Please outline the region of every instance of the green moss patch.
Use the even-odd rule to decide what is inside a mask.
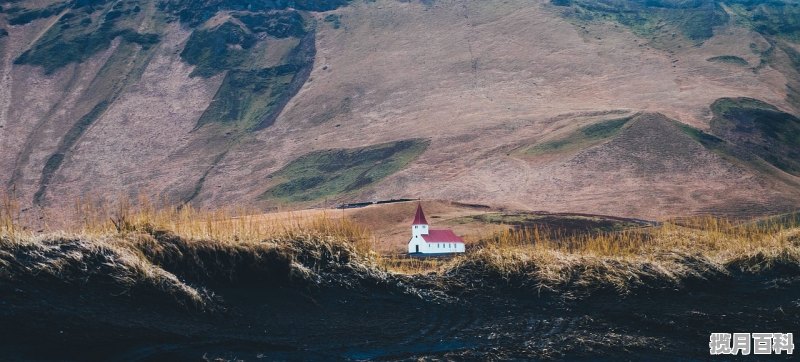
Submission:
[[[272,186],[261,195],[260,199],[293,202],[313,201],[330,196],[335,196],[358,190],[371,185],[404,168],[426,150],[429,144],[427,140],[414,139],[387,143],[360,148],[317,151],[298,158],[271,176]]]
[[[688,125],[678,122],[674,122],[682,131],[707,148],[714,151],[718,151],[727,152],[728,146],[725,141],[720,138]]]
[[[200,118],[198,122],[198,127],[212,122],[225,123],[235,123],[246,129],[254,129],[279,102],[281,98],[287,91],[295,74],[298,70],[298,66],[292,65],[285,65],[276,67],[254,70],[239,70],[229,71],[211,103]]]
[[[631,119],[631,117],[622,118],[603,121],[583,127],[572,133],[560,138],[540,143],[528,148],[524,152],[525,154],[531,156],[554,153],[571,152],[586,148],[602,142],[616,135]]]
[[[706,59],[710,62],[721,63],[729,64],[746,67],[750,65],[746,60],[742,58],[737,56],[727,55],[723,55],[721,56],[717,56]]]

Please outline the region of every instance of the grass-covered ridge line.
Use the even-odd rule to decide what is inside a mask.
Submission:
[[[525,154],[531,156],[554,153],[571,152],[595,145],[616,135],[633,117],[625,117],[623,118],[607,120],[582,127],[576,131],[556,139],[539,143],[528,148],[524,152]]]
[[[411,139],[352,149],[338,149],[318,151],[299,157],[272,175],[272,186],[259,197],[265,200],[296,202],[314,201],[329,196],[336,196],[355,191],[374,184],[396,172],[404,168],[427,149],[430,141],[419,139]]]
[[[714,102],[711,106],[714,117],[711,122],[711,128],[713,133],[749,151],[778,168],[788,173],[796,176],[800,175],[800,118],[791,114],[784,112],[769,104],[755,99],[747,98],[723,98]]]

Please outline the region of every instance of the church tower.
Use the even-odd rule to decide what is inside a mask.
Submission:
[[[423,235],[429,235],[429,227],[428,223],[426,219],[420,203],[418,205],[413,223],[412,224],[412,239],[419,237]]]

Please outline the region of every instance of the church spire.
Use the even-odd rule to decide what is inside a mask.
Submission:
[[[427,225],[428,223],[426,219],[420,203],[418,203],[418,205],[413,223],[411,224],[414,225]]]

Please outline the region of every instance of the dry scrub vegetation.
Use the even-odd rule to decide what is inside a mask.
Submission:
[[[0,289],[18,283],[96,286],[107,288],[115,295],[135,295],[139,297],[167,298],[179,305],[202,310],[212,310],[218,307],[213,293],[207,289],[214,286],[259,283],[274,285],[293,283],[357,286],[360,281],[385,278],[367,244],[369,235],[366,230],[350,222],[327,217],[297,218],[290,222],[276,223],[240,210],[200,211],[187,206],[155,208],[148,200],[140,199],[136,208],[127,200],[115,203],[95,202],[77,202],[74,210],[66,212],[72,218],[72,222],[58,221],[63,229],[34,233],[19,224],[20,214],[12,197],[5,196],[0,211]]]
[[[672,220],[653,227],[635,229],[618,232],[549,238],[547,233],[535,229],[503,232],[482,242],[478,250],[448,266],[447,274],[456,275],[461,271],[475,271],[488,276],[487,280],[501,278],[518,287],[530,287],[540,291],[560,292],[564,297],[580,297],[604,290],[624,295],[640,289],[649,290],[661,289],[678,290],[692,284],[725,279],[736,273],[758,274],[774,272],[800,276],[800,229],[795,215],[756,221],[738,222],[712,217],[698,217],[686,220]]]
[[[445,292],[484,291],[488,288],[516,288],[538,293],[551,293],[566,298],[581,298],[603,291],[623,296],[639,290],[678,290],[700,283],[730,278],[736,275],[770,273],[800,275],[800,232],[796,215],[746,222],[736,222],[710,217],[664,222],[658,226],[615,232],[564,236],[538,229],[511,230],[483,237],[471,244],[466,254],[447,260],[423,260],[381,255],[373,251],[374,237],[364,228],[347,219],[328,216],[302,217],[279,221],[242,209],[206,211],[185,207],[157,207],[145,199],[115,203],[79,202],[71,214],[72,224],[61,223],[60,229],[35,234],[19,225],[19,212],[12,198],[4,196],[0,216],[0,288],[17,282],[105,287],[115,294],[165,299],[193,309],[212,310],[220,307],[212,290],[219,286],[295,284],[355,288],[377,285],[396,286],[408,293],[431,297]]]

